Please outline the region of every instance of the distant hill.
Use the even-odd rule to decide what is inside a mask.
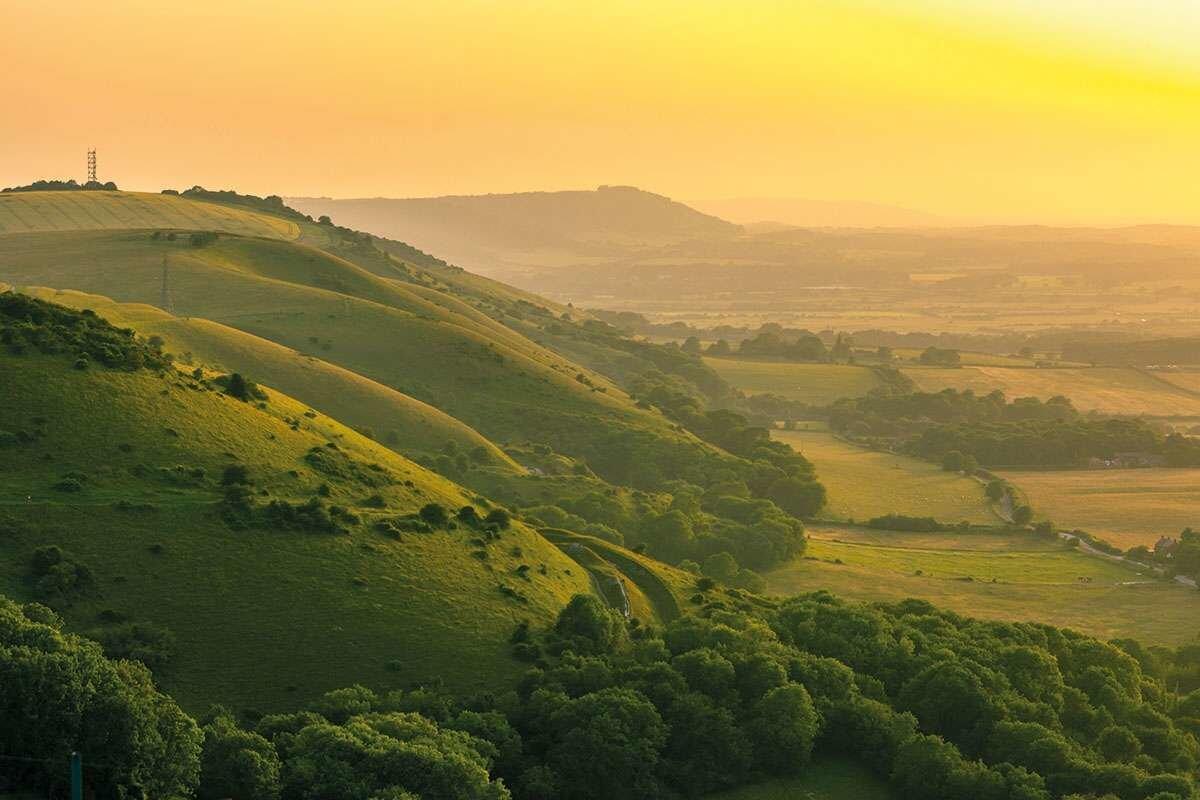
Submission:
[[[698,238],[727,237],[740,233],[740,227],[663,196],[632,187],[604,186],[592,191],[564,191],[400,199],[362,199],[288,198],[288,205],[313,216],[329,215],[337,224],[404,241],[465,267],[488,270],[496,261],[504,262],[509,251],[554,251],[582,256],[609,254],[624,246],[663,244]]]
[[[954,222],[934,214],[880,203],[824,201],[798,198],[772,197],[743,197],[708,200],[692,203],[695,207],[741,224],[770,223],[802,227],[832,227],[851,228],[944,226]]]

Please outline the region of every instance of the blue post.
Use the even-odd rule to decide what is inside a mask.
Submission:
[[[72,752],[70,758],[71,786],[71,800],[82,800],[82,762],[80,752]]]

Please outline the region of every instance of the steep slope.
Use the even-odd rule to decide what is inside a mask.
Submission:
[[[0,368],[6,401],[0,405],[0,592],[57,605],[70,626],[129,646],[130,623],[148,623],[173,633],[175,655],[155,668],[161,683],[193,711],[213,701],[266,710],[282,707],[353,680],[384,687],[440,680],[464,690],[500,685],[520,669],[507,653],[506,638],[520,619],[549,621],[571,595],[590,588],[584,572],[535,532],[516,522],[495,537],[465,524],[416,533],[404,517],[433,502],[452,510],[471,503],[486,514],[488,503],[282,394],[263,389],[263,401],[243,402],[225,393],[213,375],[200,378],[160,365],[156,351],[90,317],[0,294]],[[36,549],[57,544],[67,555],[62,568],[34,562]],[[228,488],[241,479],[244,467],[247,492]]]
[[[598,473],[621,483],[644,483],[658,479],[642,473],[651,461],[664,476],[686,477],[702,484],[714,470],[728,468],[732,459],[678,429],[659,413],[639,407],[611,382],[518,334],[447,291],[413,281],[387,280],[341,258],[302,244],[224,235],[201,246],[135,231],[87,231],[0,235],[0,280],[19,286],[50,286],[103,294],[121,302],[162,303],[164,263],[167,272],[169,301],[177,315],[205,317],[297,350],[319,352],[322,358],[436,407],[498,443],[533,439],[587,460]]]
[[[489,440],[462,423],[431,406],[315,356],[307,355],[230,327],[200,318],[180,318],[149,305],[115,302],[103,296],[63,290],[27,289],[26,293],[54,303],[81,310],[89,308],[116,325],[134,328],[140,335],[161,337],[166,350],[177,355],[182,361],[246,374],[308,404],[312,408],[359,430],[368,429],[377,440],[411,458],[435,456],[448,447],[466,454],[482,447],[488,464],[504,473],[519,473],[522,469]]]

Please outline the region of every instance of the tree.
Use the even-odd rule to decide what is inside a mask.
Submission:
[[[701,353],[701,344],[699,338],[693,335],[687,338],[681,347],[682,351],[691,355],[699,356]]]
[[[250,389],[246,380],[241,374],[236,372],[229,375],[228,384],[226,390],[227,394],[239,400],[247,401],[251,398]]]
[[[809,760],[818,730],[818,717],[807,690],[799,684],[790,683],[772,689],[755,704],[751,712],[747,728],[755,746],[756,759],[767,769],[781,774],[794,774],[802,770]]]
[[[97,644],[27,619],[15,603],[0,597],[0,753],[19,753],[31,761],[6,763],[6,776],[38,794],[62,794],[64,756],[73,750],[85,753],[92,767],[85,772],[88,794],[118,797],[139,794],[149,797],[189,796],[199,777],[202,735],[195,722],[155,688],[147,668],[135,662],[114,662],[105,658]]]
[[[554,629],[557,634],[576,643],[582,651],[602,653],[610,652],[620,640],[624,631],[623,621],[597,597],[589,594],[576,594],[558,616]]]
[[[435,503],[428,503],[420,509],[419,514],[422,519],[431,526],[437,528],[444,527],[447,523],[449,519],[448,512],[442,505]]]
[[[547,761],[559,777],[559,796],[567,800],[637,800],[658,796],[656,772],[661,752],[667,738],[667,728],[658,712],[646,697],[635,690],[620,688],[607,688],[566,702],[551,714],[549,728],[553,743],[547,753]]]
[[[1130,762],[1142,752],[1142,744],[1134,734],[1126,728],[1118,726],[1111,726],[1102,731],[1097,741],[1097,748],[1107,761],[1126,763]]]
[[[735,558],[725,550],[707,557],[701,568],[702,574],[713,579],[729,584],[737,577],[739,566]]]
[[[281,764],[273,744],[258,734],[240,729],[232,718],[226,713],[218,716],[204,728],[204,740],[198,796],[201,800],[221,800],[226,797],[241,800],[275,800],[279,797]]]
[[[728,341],[724,339],[719,339],[708,346],[706,353],[710,356],[715,356],[720,357],[732,355],[732,349]]]
[[[826,503],[826,491],[824,485],[817,481],[791,477],[783,477],[771,484],[767,491],[767,497],[783,510],[793,516],[804,518],[814,516]]]
[[[1013,511],[1013,522],[1019,525],[1027,525],[1032,521],[1034,513],[1032,508],[1027,505],[1019,505]]]

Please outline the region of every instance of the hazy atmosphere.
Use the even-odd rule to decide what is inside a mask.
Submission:
[[[103,169],[133,189],[201,182],[260,194],[405,197],[634,184],[698,204],[731,198],[772,197],[884,203],[957,220],[1049,222],[1190,221],[1200,209],[1188,176],[1200,170],[1195,142],[1200,135],[1200,10],[1190,0],[1013,2],[962,0],[788,2],[704,0],[606,3],[472,0],[426,4],[346,0],[332,17],[326,3],[215,0],[201,5],[117,0],[97,9],[72,0],[54,5],[12,0],[4,5],[6,102],[38,125],[0,132],[0,172],[20,181],[79,169],[71,155],[93,146],[104,153]]]
[[[1200,5],[1190,0],[656,0],[452,0],[0,2],[3,123],[0,127],[0,800],[1200,800]]]

